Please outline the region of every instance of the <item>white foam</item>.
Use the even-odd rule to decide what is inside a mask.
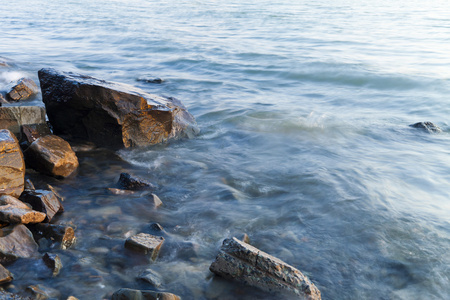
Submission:
[[[8,84],[12,82],[14,82],[21,78],[25,77],[25,73],[20,72],[16,71],[8,71],[6,72],[1,72],[0,75],[0,83],[3,84]]]

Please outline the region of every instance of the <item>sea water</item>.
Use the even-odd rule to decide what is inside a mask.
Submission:
[[[148,267],[161,275],[163,284],[159,289],[177,294],[186,299],[275,299],[279,297],[214,277],[208,269],[225,237],[249,235],[252,245],[302,270],[320,289],[324,299],[448,299],[450,295],[450,50],[450,6],[448,1],[289,0],[207,1],[84,0],[48,1],[26,0],[22,1],[0,1],[0,56],[12,66],[1,69],[0,83],[4,86],[21,76],[29,76],[37,81],[37,69],[50,67],[134,85],[151,93],[176,97],[182,101],[196,118],[202,133],[193,139],[177,141],[158,146],[114,152],[102,149],[78,153],[81,166],[75,177],[62,181],[46,179],[65,196],[65,211],[55,222],[75,226],[79,243],[69,250],[47,249],[61,256],[64,266],[57,278],[47,276],[40,262],[21,260],[7,267],[15,273],[14,286],[18,291],[32,284],[41,284],[59,290],[62,299],[70,295],[83,299],[104,299],[121,287],[149,289],[153,287],[135,278]],[[157,260],[153,263],[122,248],[125,238],[139,232],[150,232],[153,221],[164,226],[166,241]],[[146,195],[115,196],[105,190],[115,185],[120,173],[126,171],[143,177],[157,185],[156,193],[165,204],[159,209],[152,208]],[[431,121],[443,130],[439,133],[431,133],[407,126],[420,121]],[[43,105],[39,96],[20,105]],[[145,82],[155,78],[164,79],[162,85]],[[36,178],[36,185],[45,184]]]

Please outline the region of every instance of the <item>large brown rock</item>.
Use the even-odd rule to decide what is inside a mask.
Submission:
[[[267,291],[278,292],[282,294],[289,294],[298,296],[301,299],[316,300],[321,299],[321,293],[311,281],[297,269],[274,257],[258,249],[235,238],[225,239],[215,260],[210,266],[210,270],[214,273],[222,277],[235,280]]]
[[[17,81],[17,82],[6,95],[8,100],[13,101],[17,101],[28,98],[38,93],[38,88],[35,82],[32,80],[28,78],[22,78]]]
[[[63,178],[70,175],[77,169],[79,165],[77,157],[67,141],[55,135],[48,135],[39,138],[30,145],[24,153],[25,159],[28,166],[40,172],[51,176]]]
[[[25,165],[21,149],[15,136],[8,130],[0,130],[0,195],[11,195],[18,198],[24,189],[24,185]]]
[[[18,225],[11,225],[0,229],[0,262],[7,262],[12,261],[18,258],[30,258],[37,255],[38,251],[38,246],[34,240],[32,234],[25,225],[20,224]]]
[[[30,204],[33,210],[44,213],[46,215],[45,222],[50,222],[56,213],[64,211],[62,205],[56,196],[52,191],[42,190],[24,190],[19,199],[25,203]]]
[[[29,209],[21,208],[9,205],[0,206],[0,221],[3,222],[15,224],[21,224],[38,223],[42,222],[46,218],[46,214]]]
[[[162,97],[147,93],[137,88],[128,85],[108,82],[90,77],[77,74],[57,71],[53,69],[41,69],[38,73],[44,102],[47,110],[47,114],[55,134],[63,134],[93,142],[99,146],[121,147],[145,146],[164,142],[170,139],[192,136],[198,132],[194,118],[179,101],[173,98]]]
[[[14,107],[8,106],[10,107],[0,107],[0,129],[9,129],[20,141],[22,138],[22,128],[24,125],[37,126],[47,126],[46,119],[46,113],[44,107],[32,106],[20,106]]]

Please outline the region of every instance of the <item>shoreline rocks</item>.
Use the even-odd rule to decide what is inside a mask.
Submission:
[[[321,300],[321,294],[315,285],[304,275],[299,270],[272,256],[246,243],[235,238],[225,239],[215,260],[210,267],[210,271],[224,278],[234,280],[271,292],[285,293],[298,296],[310,300]]]
[[[179,101],[174,98],[170,98],[153,95],[131,86],[123,84],[109,82],[78,74],[58,71],[53,69],[41,69],[38,73],[44,102],[49,120],[53,127],[55,134],[63,134],[76,138],[93,142],[99,146],[118,148],[127,147],[146,146],[165,142],[171,139],[194,136],[198,131],[194,118]]]
[[[10,195],[18,198],[24,189],[25,166],[23,155],[16,137],[7,129],[1,129],[0,132],[0,195]]]
[[[28,78],[22,78],[17,81],[17,82],[6,95],[7,100],[12,101],[17,101],[29,98],[29,97],[33,96],[38,93],[38,87],[34,81]]]

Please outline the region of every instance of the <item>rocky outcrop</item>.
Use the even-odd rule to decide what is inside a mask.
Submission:
[[[111,300],[182,300],[179,296],[169,293],[165,292],[158,292],[147,290],[138,290],[123,288],[115,292],[112,296]]]
[[[21,149],[17,140],[13,134],[8,130],[0,130],[0,195],[11,195],[18,198],[24,189],[24,185],[25,165]]]
[[[36,106],[22,106],[14,107],[8,106],[10,107],[0,107],[0,129],[9,129],[20,141],[22,138],[22,126],[27,125],[36,125],[47,126],[46,119],[46,115],[45,108]]]
[[[125,247],[149,255],[152,260],[155,260],[164,241],[164,238],[162,237],[144,233],[140,233],[127,239],[125,243]]]
[[[42,173],[59,178],[64,178],[72,174],[77,169],[79,165],[77,157],[67,141],[55,135],[48,135],[39,138],[30,145],[24,153],[25,159],[28,166]]]
[[[438,127],[438,126],[431,122],[419,122],[414,124],[408,125],[411,127],[421,129],[426,131],[430,133],[438,133],[442,132],[441,128]]]
[[[137,88],[122,84],[108,82],[87,76],[71,73],[57,71],[53,69],[42,69],[38,72],[44,102],[47,110],[47,114],[55,134],[63,134],[93,142],[99,146],[112,147],[128,147],[152,145],[173,139],[192,136],[198,132],[194,118],[178,100],[149,94]]]
[[[212,272],[224,278],[231,279],[272,292],[295,295],[301,299],[316,300],[321,299],[321,293],[311,281],[297,269],[274,257],[258,249],[235,238],[225,239],[218,255],[209,268]]]
[[[34,240],[32,235],[25,225],[20,224],[18,225],[11,225],[0,229],[0,262],[7,262],[15,260],[19,258],[30,258],[37,255],[38,246]]]
[[[29,230],[31,231],[33,235],[35,240],[38,241],[43,238],[53,243],[58,243],[61,249],[67,249],[71,247],[75,243],[76,239],[74,229],[69,226],[49,224],[47,223],[40,223],[38,224],[28,225]]]
[[[13,86],[11,90],[6,94],[6,98],[10,101],[17,101],[25,99],[37,94],[38,90],[39,90],[35,82],[32,80],[28,78],[22,78],[18,80],[17,84]]]
[[[25,203],[30,204],[33,209],[40,212],[44,213],[46,215],[45,222],[50,222],[56,213],[63,211],[63,207],[59,200],[53,192],[45,190],[25,190],[21,195],[19,199]]]

